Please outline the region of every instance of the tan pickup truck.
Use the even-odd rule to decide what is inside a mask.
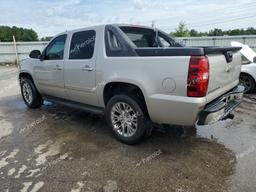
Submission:
[[[79,29],[62,33],[52,39],[42,52],[35,50],[30,53],[30,58],[22,61],[19,76],[22,95],[27,106],[31,108],[37,108],[43,104],[43,99],[82,109],[98,114],[105,114],[109,125],[117,139],[128,144],[133,144],[141,140],[147,131],[149,121],[161,125],[191,125],[198,124],[203,125],[223,119],[232,117],[231,113],[233,109],[239,105],[243,96],[243,86],[239,86],[239,76],[241,68],[241,56],[239,52],[240,47],[185,47],[160,30],[147,27],[128,25],[103,25]]]

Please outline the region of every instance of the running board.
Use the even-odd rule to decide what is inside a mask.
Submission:
[[[55,103],[66,106],[73,108],[74,108],[86,111],[91,113],[100,115],[104,115],[104,108],[98,107],[93,106],[77,102],[64,99],[50,96],[43,96],[43,99],[47,101]]]

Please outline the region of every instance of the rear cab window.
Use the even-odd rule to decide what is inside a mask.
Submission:
[[[128,26],[121,26],[119,27],[127,36],[135,45],[135,46],[139,48],[142,47],[181,47],[182,45],[177,42],[166,34],[158,30],[154,30],[149,28],[138,27]]]
[[[84,31],[76,32],[72,35],[69,53],[69,59],[79,60],[80,59],[90,59],[92,58],[94,54],[95,42],[96,36],[96,32],[93,30],[86,30],[88,31]]]

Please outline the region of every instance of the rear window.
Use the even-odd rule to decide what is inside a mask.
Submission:
[[[128,37],[137,47],[181,47],[181,45],[173,39],[165,35],[161,32],[146,28],[138,27],[121,26],[120,28]]]
[[[157,47],[157,45],[155,39],[155,34],[153,30],[146,29],[142,28],[128,27],[120,27],[121,29],[128,37],[137,47]]]
[[[89,59],[93,57],[95,42],[95,38],[96,34],[94,30],[88,30],[90,31],[86,31],[78,32],[74,33],[72,37],[71,44],[70,48],[69,59]]]

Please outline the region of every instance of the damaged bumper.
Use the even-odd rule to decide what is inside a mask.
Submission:
[[[205,109],[201,112],[200,113],[199,119],[197,124],[200,125],[205,125],[213,123],[217,121],[222,120],[229,118],[233,118],[234,117],[231,113],[242,101],[244,89],[244,87],[240,85],[239,85],[233,89],[229,92],[221,96],[221,97],[206,105]]]

